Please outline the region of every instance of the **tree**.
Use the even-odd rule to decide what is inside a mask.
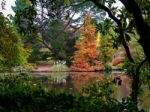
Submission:
[[[117,2],[115,1],[117,0],[106,0],[108,1],[102,0],[89,0],[89,1],[94,3],[98,8],[103,10],[107,13],[111,20],[113,20],[114,24],[115,30],[118,34],[118,39],[116,40],[120,40],[116,43],[120,43],[121,42],[125,49],[127,54],[128,60],[133,64],[135,64],[135,61],[131,55],[129,47],[127,43],[129,40],[131,35],[129,35],[134,33],[132,31],[136,29],[136,30],[140,37],[138,41],[139,43],[142,47],[144,51],[145,57],[145,58],[137,67],[135,71],[133,71],[132,80],[132,91],[131,98],[132,96],[132,100],[137,106],[137,100],[139,91],[140,83],[140,69],[144,64],[147,60],[150,66],[150,49],[149,45],[150,41],[150,29],[149,20],[148,18],[150,14],[149,11],[150,1],[148,0],[125,0],[120,0],[120,2],[125,6],[118,10],[118,8],[112,5]],[[83,0],[82,3],[87,2],[89,2],[85,0]],[[120,12],[120,14],[115,13],[117,12]]]
[[[100,30],[98,33],[98,35],[101,35],[96,38],[98,39],[99,37],[101,41],[100,42],[99,44],[98,42],[99,47],[97,48],[100,52],[100,55],[98,57],[99,61],[100,59],[101,61],[105,67],[105,69],[106,69],[110,70],[111,68],[111,62],[113,58],[114,54],[114,53],[116,50],[116,48],[113,48],[113,43],[114,45],[113,40],[114,32],[112,28],[107,29],[107,31],[105,34],[104,32],[100,33],[99,32],[103,30]]]
[[[63,22],[67,23],[63,30],[65,30],[61,32],[66,32],[62,35],[66,34],[67,35],[66,31],[69,27],[73,32],[73,33],[82,26],[79,21],[84,17],[88,6],[89,8],[90,4],[83,5],[83,7],[78,7],[78,5],[74,4],[74,2],[70,3],[73,4],[68,6],[69,5],[64,4],[64,0],[16,0],[16,6],[12,7],[15,13],[15,15],[13,18],[14,25],[16,26],[18,31],[22,35],[25,46],[30,47],[33,49],[32,55],[30,55],[30,59],[32,62],[37,60],[44,59],[45,59],[45,56],[38,50],[44,47],[49,48],[51,49],[53,56],[56,56],[55,59],[62,58],[59,54],[61,54],[65,59],[69,65],[71,56],[75,48],[71,47],[74,45],[74,39],[68,40],[69,44],[66,45],[70,45],[64,50],[66,51],[62,50],[61,51],[58,55],[59,49],[64,47],[57,47],[58,51],[56,53],[56,50],[53,45],[55,44],[53,43],[58,43],[58,40],[62,42],[60,42],[62,46],[63,40],[64,41],[59,29],[59,28],[54,31],[58,33],[53,33],[54,29],[53,27],[52,29],[52,24],[56,23],[56,21],[59,21],[57,25],[59,25],[57,27],[53,26],[56,28],[60,26],[62,26],[62,22]],[[37,38],[39,33],[41,38],[40,41],[36,41],[36,36]],[[79,13],[78,14],[80,13],[80,17],[78,17],[74,19],[75,14]],[[66,58],[68,54],[66,55],[65,56],[65,52],[69,53],[69,54],[69,58]],[[73,0],[75,1],[79,3],[80,3],[80,0]],[[94,15],[95,10],[91,9]],[[56,36],[60,37],[62,38],[56,38]],[[100,17],[101,13],[97,16]],[[35,55],[39,55],[37,56],[35,58]],[[74,48],[72,49],[70,49],[70,48]]]
[[[82,39],[81,40],[77,40],[76,43],[75,48],[76,46],[77,50],[74,55],[73,65],[70,68],[75,71],[92,71],[101,70],[102,68],[101,69],[102,65],[101,62],[97,61],[97,57],[99,54],[99,53],[96,48],[96,43],[95,32],[95,28],[94,24],[91,23],[91,19],[89,15],[88,15],[86,19],[85,20],[84,27],[83,27],[79,30],[79,34],[80,32],[81,34]]]
[[[16,0],[15,2],[15,6],[12,7],[12,9],[15,13],[15,16],[10,19],[12,19],[15,26],[18,31],[23,37],[24,44],[25,43],[29,42],[29,38],[30,39],[30,43],[34,42],[33,41],[33,39],[32,39],[35,35],[34,36],[32,32],[36,32],[36,30],[37,30],[35,25],[34,22],[36,15],[37,14],[33,4],[32,4],[30,0]]]
[[[140,83],[140,72],[139,72],[141,67],[147,59],[150,66],[150,48],[148,47],[150,42],[150,36],[149,38],[150,32],[150,26],[145,22],[141,12],[141,10],[137,3],[137,1],[133,0],[120,0],[123,4],[128,12],[130,13],[132,18],[135,23],[136,29],[140,37],[138,41],[139,43],[143,48],[145,55],[146,59],[143,60],[137,67],[136,71],[134,71],[132,78],[133,79],[132,86],[132,92],[131,96],[134,103],[137,105],[137,100],[139,91]],[[123,22],[113,15],[113,14],[110,9],[100,2],[96,0],[91,0],[95,5],[101,9],[105,10],[109,15],[109,17],[117,23],[118,30],[119,36],[121,39],[126,51],[128,58],[130,61],[130,62],[134,63],[134,61],[129,50],[129,48],[127,44],[126,43],[126,37],[128,37],[124,32],[126,31],[122,28],[124,28],[122,24]],[[130,23],[128,28],[133,28],[133,26],[130,27]],[[148,1],[147,1],[148,3],[150,2]],[[128,19],[131,20],[131,18]],[[129,22],[131,23],[131,21]]]
[[[50,52],[49,56],[53,58],[53,60],[62,60],[66,61],[67,65],[70,65],[71,63],[72,57],[75,49],[74,47],[76,38],[76,34],[73,29],[72,29],[68,27],[66,29],[66,23],[64,21],[60,20],[56,19],[58,20],[53,20],[49,25],[48,31],[47,29],[45,32],[45,34],[44,32],[42,37],[41,35],[38,39],[44,46],[44,47],[48,48]]]
[[[71,59],[74,49],[74,42],[75,38],[71,38],[74,33],[74,31],[70,26],[72,18],[75,14],[74,10],[69,11],[68,7],[66,6],[62,0],[31,0],[33,1],[27,0],[16,0],[16,6],[13,7],[14,13],[15,11],[15,15],[13,18],[13,22],[17,29],[21,34],[23,38],[24,44],[27,47],[29,47],[33,49],[32,55],[30,55],[30,61],[35,62],[33,61],[42,60],[46,60],[47,57],[51,56],[54,60],[58,60],[58,59],[67,61],[67,64],[70,65]],[[40,52],[40,48],[41,50],[43,48],[47,48],[50,50],[51,54],[47,54],[46,56]],[[72,32],[71,32],[67,30],[72,30]],[[34,56],[37,55],[39,56]]]
[[[20,36],[17,32],[16,30],[11,24],[7,18],[6,18],[2,15],[0,15],[0,49],[1,47],[0,54],[0,65],[5,69],[11,69],[13,67],[21,65],[26,65],[27,63],[27,59],[29,55],[29,54],[26,49],[23,48],[23,46]]]
[[[0,2],[0,10],[4,10],[5,8],[6,2],[7,1],[3,0]]]

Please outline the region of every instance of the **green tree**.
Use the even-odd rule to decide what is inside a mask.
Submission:
[[[17,29],[21,34],[22,35],[25,46],[25,47],[29,47],[33,49],[32,55],[30,57],[30,61],[43,60],[45,60],[47,57],[52,56],[55,60],[59,59],[63,59],[67,61],[68,65],[70,65],[70,57],[72,56],[73,52],[74,39],[68,38],[72,36],[72,32],[67,31],[69,26],[72,22],[72,17],[74,16],[75,12],[74,10],[70,10],[74,12],[69,11],[68,7],[64,4],[63,0],[31,0],[33,1],[25,0],[16,0],[16,6],[13,7],[14,13],[15,11],[15,15],[13,18],[13,22]],[[50,49],[51,54],[46,54],[46,55],[40,52],[40,51],[43,47],[46,48]],[[67,24],[64,26],[62,25],[66,22]],[[38,38],[39,36],[40,33],[40,39]],[[66,48],[64,47],[65,45],[66,43]]]
[[[99,44],[99,47],[97,48],[100,52],[100,55],[98,57],[99,60],[102,61],[103,65],[105,66],[106,70],[109,69],[107,70],[111,69],[111,63],[114,56],[115,51],[116,53],[116,49],[117,48],[113,47],[114,43],[113,36],[114,38],[115,33],[112,28],[110,28],[106,31],[108,32],[103,33],[105,32],[99,33],[101,34],[100,38],[101,40]],[[101,29],[100,31],[102,31]]]
[[[29,55],[29,54],[26,49],[23,48],[23,46],[20,36],[17,32],[15,28],[11,24],[7,18],[6,18],[2,15],[0,15],[0,63],[2,67],[7,69],[11,69],[11,67],[13,67],[21,65],[26,65],[27,63],[27,59]]]
[[[48,48],[50,52],[49,56],[53,58],[55,60],[63,60],[67,62],[67,65],[70,65],[71,63],[72,57],[75,49],[74,47],[76,38],[76,34],[75,34],[73,29],[66,27],[65,23],[61,20],[54,20],[49,24],[48,28],[43,35],[41,35],[36,39],[39,40],[44,46],[44,47]]]

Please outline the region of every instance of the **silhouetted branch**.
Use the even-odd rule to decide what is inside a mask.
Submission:
[[[118,26],[120,30],[120,32],[119,32],[122,39],[122,43],[126,51],[128,59],[130,60],[130,62],[134,63],[134,61],[132,57],[128,46],[125,40],[125,35],[124,37],[123,31],[120,20],[112,14],[111,10],[107,7],[100,3],[96,0],[91,0],[98,8],[102,9],[108,13],[109,17],[115,21]]]
[[[121,24],[121,23],[119,19],[114,16],[109,8],[101,4],[96,0],[89,0],[92,1],[98,8],[102,9],[107,12],[110,18],[114,20],[117,24],[119,27]]]

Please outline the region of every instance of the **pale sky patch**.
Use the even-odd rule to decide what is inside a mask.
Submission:
[[[3,10],[1,8],[0,11],[2,10],[2,11],[5,16],[7,16],[9,14],[14,15],[14,13],[11,7],[12,6],[16,5],[15,4],[15,0],[4,0],[6,1],[5,10]],[[116,6],[120,7],[118,8],[122,7],[122,3],[118,0],[115,0],[118,2],[114,5]],[[0,4],[1,2],[3,0],[0,0]]]
[[[14,15],[14,13],[11,7],[12,6],[16,5],[15,4],[15,0],[4,0],[6,1],[5,10],[0,9],[1,12],[3,12],[4,16],[10,15],[8,14]],[[3,0],[0,0],[0,4],[2,1]]]
[[[120,8],[124,5],[118,0],[116,0],[116,2],[115,6],[119,6],[117,7]]]

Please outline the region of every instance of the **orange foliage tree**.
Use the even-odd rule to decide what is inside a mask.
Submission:
[[[90,16],[86,16],[88,17],[86,18],[84,23],[84,27],[83,27],[78,31],[81,35],[82,39],[76,41],[76,45],[75,46],[77,50],[74,55],[73,60],[73,64],[70,68],[71,70],[76,71],[92,71],[101,70],[102,68],[102,64],[97,59],[97,55],[98,57],[99,53],[96,49],[96,44],[95,29],[96,31],[94,24],[91,23],[91,19]]]

